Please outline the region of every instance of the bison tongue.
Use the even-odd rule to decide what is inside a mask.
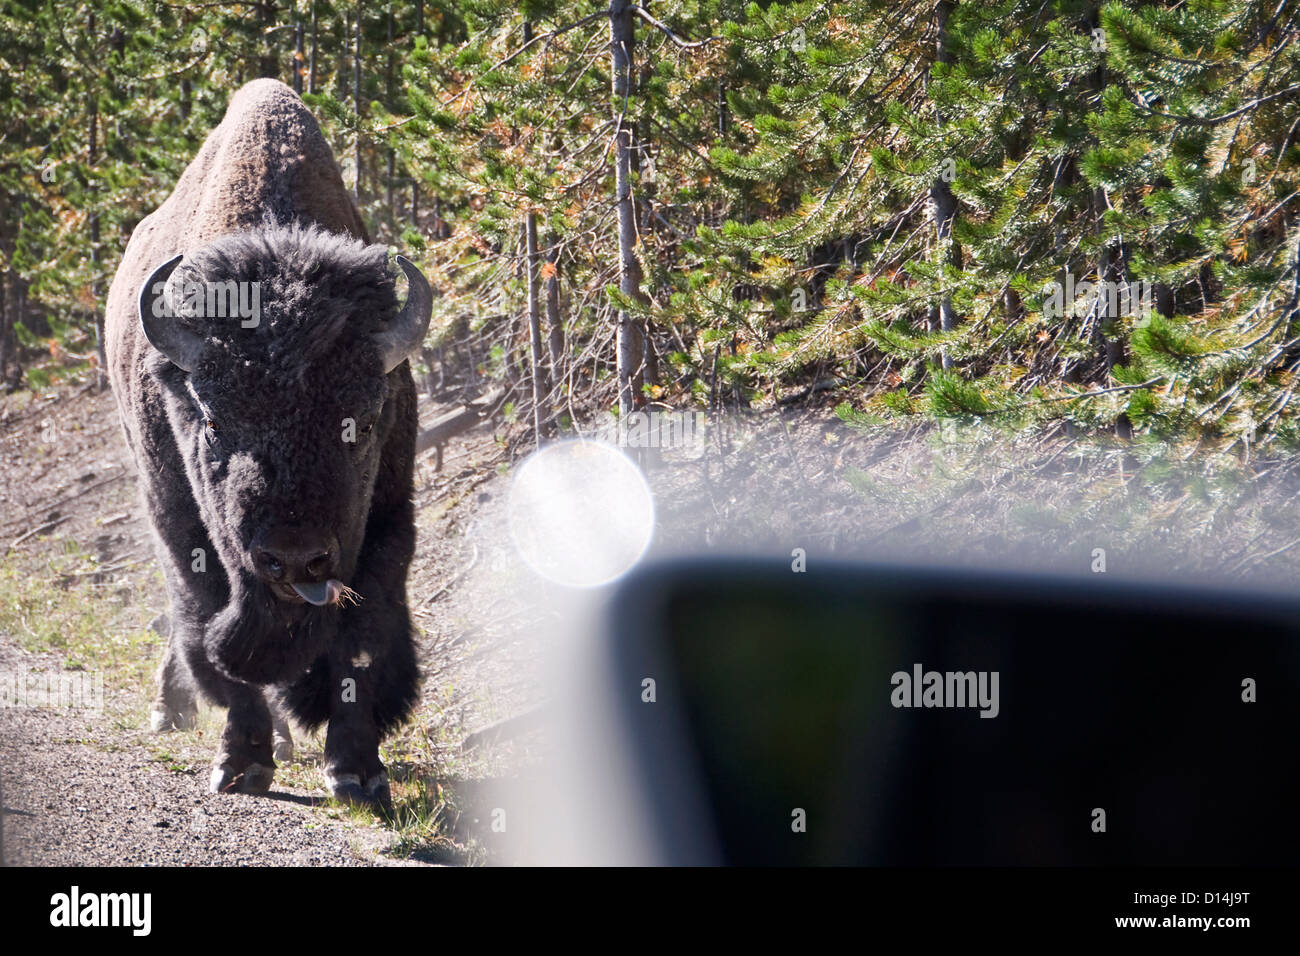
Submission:
[[[342,592],[344,586],[334,578],[325,582],[303,583],[296,583],[292,585],[294,591],[306,601],[317,606],[323,606],[335,603]]]

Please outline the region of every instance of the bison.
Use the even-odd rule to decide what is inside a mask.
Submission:
[[[429,284],[411,262],[396,256],[409,290],[400,307],[384,246],[371,243],[318,125],[297,95],[280,82],[263,79],[244,85],[164,203],[135,228],[109,292],[105,316],[108,369],[155,538],[167,590],[169,631],[151,721],[155,731],[191,724],[198,694],[229,711],[209,781],[213,792],[265,793],[290,742],[282,714],[311,729],[327,722],[324,777],[333,796],[351,803],[386,806],[390,801],[387,776],[377,750],[382,736],[406,719],[418,694],[418,674],[405,586],[415,540],[412,493],[418,403],[407,358],[426,336],[433,301]]]

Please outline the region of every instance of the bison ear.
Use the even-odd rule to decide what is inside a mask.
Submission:
[[[155,269],[145,281],[140,290],[138,308],[141,325],[148,341],[175,365],[187,372],[192,372],[197,365],[203,346],[203,339],[176,322],[166,294],[167,281],[184,256],[177,255]]]
[[[432,292],[428,282],[419,270],[407,259],[398,254],[396,261],[406,275],[409,287],[407,301],[399,313],[385,330],[375,334],[374,338],[380,350],[385,373],[390,372],[405,360],[423,341],[430,322],[432,307]]]

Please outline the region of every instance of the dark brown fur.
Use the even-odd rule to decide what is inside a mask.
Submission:
[[[155,709],[179,725],[193,713],[195,690],[230,711],[214,768],[213,787],[261,790],[270,784],[272,723],[263,689],[268,688],[307,727],[328,721],[327,774],[335,781],[355,776],[368,797],[387,794],[377,750],[380,736],[408,715],[418,683],[404,586],[415,539],[411,497],[417,408],[409,366],[403,362],[387,374],[371,336],[393,318],[398,306],[383,247],[371,245],[318,126],[297,96],[278,81],[257,80],[235,94],[223,123],[211,134],[167,200],[135,230],[109,293],[106,318],[108,367],[129,445],[134,453],[168,591],[171,632]],[[204,340],[202,359],[187,373],[150,344],[141,325],[136,299],[151,270],[180,252],[186,256],[172,280],[257,281],[261,288],[262,320],[251,329],[232,319],[182,319]],[[274,526],[337,540],[337,577],[360,597],[357,605],[316,607],[277,599],[253,566],[258,537]],[[356,441],[342,439],[348,419],[355,423]],[[207,567],[194,570],[200,552]]]

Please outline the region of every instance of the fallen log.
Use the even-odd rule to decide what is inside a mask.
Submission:
[[[488,396],[438,418],[430,426],[419,433],[416,440],[416,455],[420,454],[432,448],[436,449],[437,455],[435,469],[441,471],[444,445],[452,438],[467,431],[480,422],[493,416],[499,409],[507,390],[498,390]]]
[[[12,541],[5,553],[5,557],[16,547],[33,536],[39,534],[44,533],[71,519],[72,515],[67,515],[44,523],[28,531]]]
[[[462,741],[462,752],[468,752],[483,746],[510,740],[543,726],[550,715],[548,706],[544,704],[527,712],[500,722],[485,729],[471,734]]]
[[[430,448],[442,446],[450,439],[470,429],[481,420],[479,409],[468,406],[442,416],[433,422],[431,426],[418,434],[416,441],[416,453],[420,454]]]

